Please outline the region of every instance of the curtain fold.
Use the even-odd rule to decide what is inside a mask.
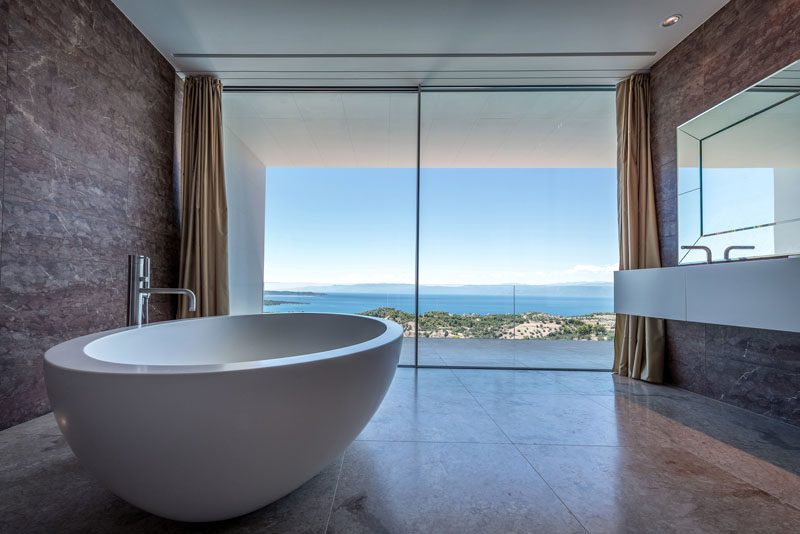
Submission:
[[[191,289],[197,296],[196,312],[189,312],[186,298],[182,296],[177,318],[214,316],[229,314],[229,305],[227,236],[227,208],[222,149],[222,112],[221,107],[222,85],[220,80],[207,76],[189,78],[185,79],[181,133],[181,228],[180,287]]]
[[[617,85],[616,92],[619,248],[620,246],[620,270],[661,267],[658,236],[650,141],[650,87],[648,74],[636,74]],[[658,383],[663,382],[665,344],[664,321],[660,319],[617,314],[616,321],[614,371],[620,375]]]

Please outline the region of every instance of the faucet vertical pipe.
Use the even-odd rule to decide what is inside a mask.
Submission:
[[[140,274],[141,256],[137,255],[128,255],[128,287],[127,310],[127,326],[132,326],[137,324],[141,313],[141,303],[138,297],[138,291],[140,280]]]
[[[150,257],[142,256],[142,272],[140,288],[143,289],[149,289],[151,284],[150,279],[151,274],[150,267]],[[140,324],[149,324],[149,306],[150,294],[146,292],[140,292],[142,293],[141,304],[141,319]]]
[[[129,255],[128,264],[128,287],[127,326],[141,326],[149,323],[149,315],[148,308],[150,294],[165,294],[184,295],[189,298],[189,311],[196,311],[196,297],[192,290],[176,288],[152,288],[150,282],[150,257],[136,255]]]

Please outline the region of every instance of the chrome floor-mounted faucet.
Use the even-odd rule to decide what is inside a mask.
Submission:
[[[149,299],[151,294],[169,294],[184,295],[189,298],[189,311],[196,311],[196,296],[191,290],[178,288],[150,288],[150,257],[129,254],[128,285],[127,326],[140,326],[149,323]]]

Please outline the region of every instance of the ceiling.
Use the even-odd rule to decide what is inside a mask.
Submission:
[[[421,165],[425,167],[464,168],[611,168],[615,166],[616,149],[614,93],[610,91],[564,92],[426,92],[422,94],[421,125]],[[266,166],[409,168],[416,166],[416,147],[417,95],[413,93],[253,93],[225,92],[223,98],[224,124],[245,143]]]
[[[723,0],[494,0],[408,0],[391,2],[310,0],[280,1],[232,0],[115,0],[116,5],[183,75],[212,74],[222,79],[224,86],[321,87],[358,86],[429,87],[433,86],[564,85],[611,86],[632,73],[644,71],[727,2]],[[615,167],[614,93],[602,92],[422,93],[421,162],[424,167]],[[395,93],[228,93],[224,97],[225,124],[268,166],[412,167],[416,165],[416,94]],[[676,25],[664,29],[660,22],[676,12],[684,16]]]
[[[297,86],[364,85],[612,85],[631,73],[647,69],[723,5],[728,0],[537,0],[409,0],[390,2],[371,0],[305,0],[285,1],[229,0],[114,0],[118,7],[182,74],[212,73],[222,79],[225,85]],[[660,22],[673,13],[681,13],[684,18],[672,27],[662,28]]]

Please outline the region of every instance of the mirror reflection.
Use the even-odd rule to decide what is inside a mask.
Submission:
[[[679,127],[677,133],[678,159],[678,202],[679,260],[681,264],[712,261],[788,255],[800,253],[800,80],[800,60],[760,83]]]

